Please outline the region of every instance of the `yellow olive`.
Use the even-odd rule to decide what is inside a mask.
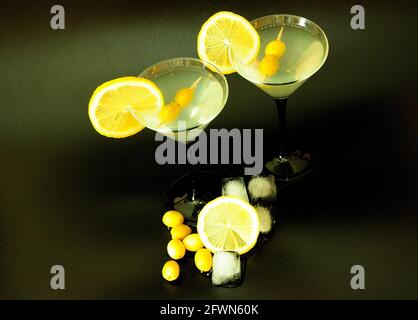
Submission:
[[[162,277],[168,281],[172,281],[176,280],[179,276],[180,270],[178,263],[176,261],[170,260],[165,263],[162,269]]]
[[[182,240],[192,232],[191,228],[188,225],[182,224],[174,226],[171,230],[171,233],[172,239],[177,239]]]
[[[181,107],[186,107],[192,101],[194,94],[194,90],[190,88],[183,88],[178,91],[175,96],[174,101],[176,103]]]
[[[178,211],[170,210],[165,213],[162,219],[163,224],[167,226],[168,227],[174,227],[183,223],[184,222],[184,218],[182,214],[179,212]]]
[[[159,115],[159,120],[163,123],[170,123],[177,119],[181,110],[180,106],[176,103],[175,102],[171,102],[163,107],[160,112]]]
[[[272,76],[277,73],[277,72],[279,68],[279,61],[277,57],[273,55],[268,55],[263,58],[259,64],[258,69],[259,67],[259,72],[263,75],[268,77]]]
[[[197,250],[194,260],[195,260],[195,264],[198,269],[203,272],[207,272],[211,270],[212,266],[212,256],[211,252],[207,249],[206,248],[202,248]]]
[[[280,59],[284,54],[286,49],[286,46],[284,42],[280,40],[272,40],[274,41],[270,41],[265,48],[265,54],[266,56],[271,55],[275,56]]]
[[[186,250],[190,251],[195,252],[200,249],[203,248],[203,244],[201,240],[199,235],[196,233],[194,233],[189,235],[183,239],[183,243],[186,249]]]
[[[185,254],[186,250],[181,240],[176,239],[172,239],[167,245],[167,250],[168,254],[172,259],[177,260],[183,258]]]

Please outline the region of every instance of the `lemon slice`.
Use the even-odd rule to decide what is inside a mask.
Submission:
[[[197,230],[202,242],[207,249],[214,253],[221,251],[235,251],[241,254],[248,252],[256,243],[259,234],[260,224],[257,212],[255,208],[243,200],[234,197],[222,196],[206,204],[201,211],[198,217]]]
[[[146,115],[152,115],[158,113],[164,105],[163,95],[157,86],[151,81],[146,79],[133,77],[123,77],[106,82],[99,86],[94,92],[90,100],[88,112],[90,120],[96,131],[105,136],[115,138],[122,138],[130,136],[139,132],[145,127],[141,122],[141,118]]]
[[[204,61],[208,61],[215,65],[219,70],[225,74],[233,73],[235,70],[230,60],[231,56],[229,50],[235,57],[239,57],[243,63],[248,64],[252,62],[257,57],[260,46],[260,39],[258,33],[250,23],[243,17],[231,12],[223,11],[217,13],[208,19],[203,25],[198,35],[197,45],[199,58]]]

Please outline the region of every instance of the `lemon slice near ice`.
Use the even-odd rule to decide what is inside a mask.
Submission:
[[[225,196],[221,196],[206,204],[198,215],[197,230],[202,242],[207,249],[214,253],[220,251],[235,251],[241,254],[248,252],[256,243],[259,234],[260,224],[258,214],[255,208],[248,203],[238,198]]]

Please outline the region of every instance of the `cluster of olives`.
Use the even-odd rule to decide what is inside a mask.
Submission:
[[[200,78],[194,82],[191,87],[187,88],[183,88],[177,91],[173,101],[163,107],[159,114],[159,119],[162,123],[167,124],[172,122],[176,120],[182,109],[189,105],[193,99],[195,89],[196,89],[199,82],[200,82],[201,78]]]
[[[265,55],[258,65],[259,72],[264,76],[269,77],[274,75],[278,72],[279,68],[279,64],[280,58],[284,55],[286,48],[285,43],[281,39],[282,29],[279,34],[278,39],[271,41],[266,45],[265,50]]]
[[[212,267],[212,255],[210,251],[205,248],[198,234],[197,233],[193,233],[190,227],[184,223],[184,217],[179,211],[170,210],[163,215],[162,222],[170,229],[170,233],[172,238],[167,245],[167,253],[172,260],[167,261],[163,266],[162,273],[163,278],[169,281],[174,281],[180,276],[180,268],[176,260],[182,259],[185,255],[186,251],[195,252],[194,261],[197,268],[203,272],[209,272]]]

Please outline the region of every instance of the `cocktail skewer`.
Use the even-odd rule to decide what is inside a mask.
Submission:
[[[277,40],[281,41],[282,36],[284,28],[283,25],[279,32],[277,38]]]
[[[198,86],[202,78],[203,77],[199,77],[192,85],[190,88],[191,89],[194,91]]]

